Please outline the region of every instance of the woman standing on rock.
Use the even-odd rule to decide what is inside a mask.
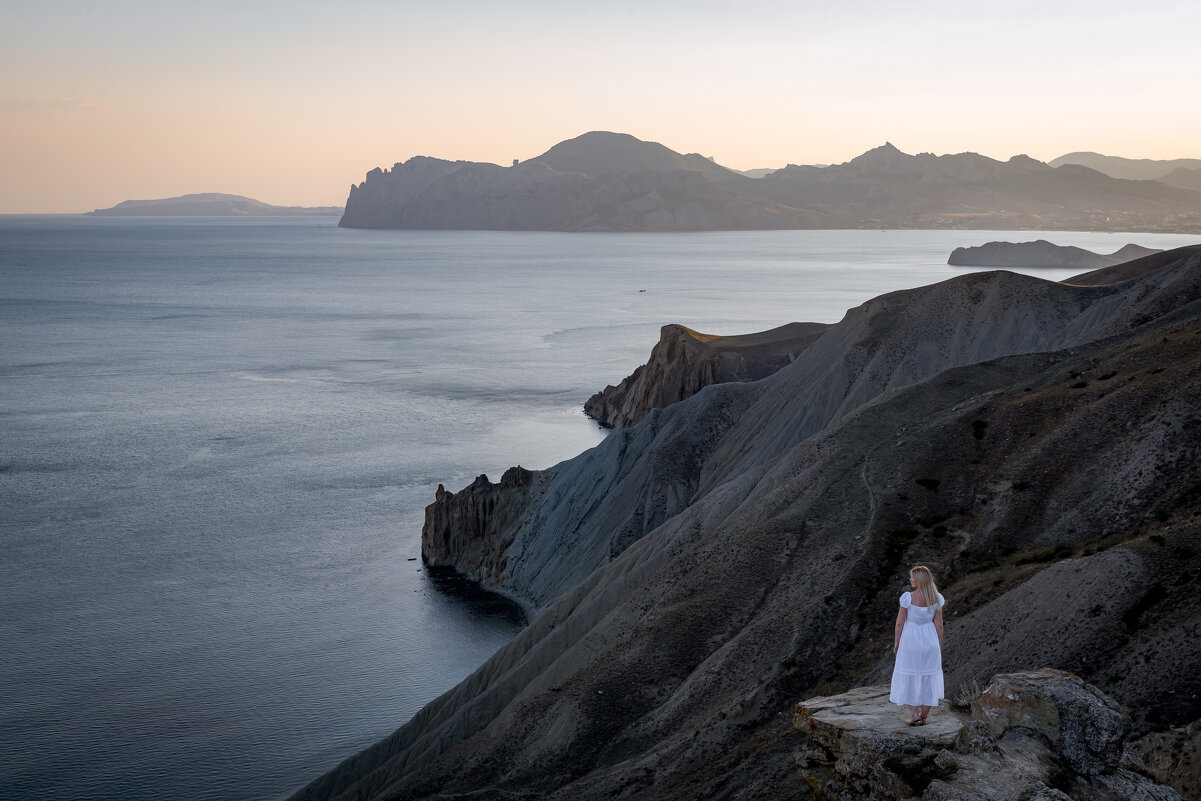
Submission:
[[[929,567],[917,565],[910,569],[910,583],[915,591],[903,593],[900,598],[900,607],[894,629],[894,653],[896,658],[891,681],[890,701],[902,706],[909,705],[911,712],[907,725],[924,725],[931,707],[936,706],[944,696],[944,682],[941,656],[944,598],[938,591]]]

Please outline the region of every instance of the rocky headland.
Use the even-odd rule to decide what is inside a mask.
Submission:
[[[630,426],[642,420],[652,409],[665,407],[691,396],[704,387],[718,383],[755,381],[770,375],[788,363],[825,331],[827,325],[818,323],[790,323],[771,330],[751,334],[721,336],[700,333],[681,325],[672,324],[661,327],[660,341],[653,348],[647,362],[615,386],[611,385],[591,397],[584,405],[584,412],[606,426]]]
[[[153,216],[176,217],[199,216],[286,216],[341,215],[345,209],[336,206],[322,207],[276,206],[239,195],[215,193],[198,193],[169,198],[140,200],[126,200],[112,207],[87,212],[87,216]]]
[[[950,255],[947,264],[954,266],[1095,269],[1114,265],[1144,257],[1162,251],[1129,243],[1111,254],[1100,254],[1078,247],[1057,245],[1043,239],[1031,242],[1016,243],[995,241],[980,246],[956,248]]]
[[[539,156],[507,166],[415,156],[388,169],[371,169],[362,183],[351,187],[340,226],[355,228],[452,229],[587,231],[666,231],[849,228],[935,228],[1165,230],[1201,230],[1201,192],[1157,182],[1121,180],[1073,163],[1057,168],[1022,155],[1003,162],[972,153],[907,155],[888,143],[839,165],[791,166],[755,177],[726,168],[699,154],[682,154],[626,134],[594,131],[560,143]]]
[[[1023,774],[1076,801],[1097,797],[1091,777],[1136,774],[1184,790],[1193,786],[1201,700],[1201,403],[1201,246],[1160,253],[1057,283],[1006,272],[977,273],[872,299],[827,328],[788,363],[760,381],[714,383],[611,434],[595,448],[543,471],[510,471],[497,486],[482,478],[460,493],[440,492],[428,512],[422,553],[526,602],[531,624],[468,678],[391,735],[300,790],[296,799],[821,797],[794,758],[808,747],[789,716],[796,701],[883,683],[892,671],[891,627],[909,563],[930,564],[948,601],[944,666],[949,697],[960,697],[999,674],[1041,667],[1073,672],[1129,712],[1120,727],[1142,760],[1113,763],[1103,743],[1100,773],[1051,771],[1051,759],[1068,759],[1052,731],[1023,723],[990,734],[1004,755],[1019,747],[1043,771]],[[943,748],[967,777],[971,754]],[[858,797],[886,798],[891,778]]]

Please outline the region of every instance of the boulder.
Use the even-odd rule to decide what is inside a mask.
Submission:
[[[1170,787],[1120,765],[1130,721],[1124,710],[1101,692],[1069,672],[1047,669],[997,676],[970,700],[970,709],[935,707],[924,726],[906,726],[908,708],[890,703],[888,685],[857,688],[838,695],[812,698],[795,705],[794,725],[805,737],[795,760],[807,784],[821,801],[899,801],[920,798],[924,801],[1042,801],[1141,799],[1148,801],[1178,801],[1180,795]]]

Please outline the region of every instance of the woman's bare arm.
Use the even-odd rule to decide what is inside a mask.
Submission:
[[[899,648],[899,641],[900,635],[907,617],[907,609],[902,606],[899,610],[897,619],[894,628],[894,655],[896,654]]]
[[[944,622],[942,608],[940,607],[936,612],[933,619],[933,622],[936,628],[938,634],[940,650],[942,649],[944,628]]]

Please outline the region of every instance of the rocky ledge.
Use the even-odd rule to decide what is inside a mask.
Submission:
[[[771,375],[790,362],[830,327],[820,323],[790,323],[770,330],[745,335],[721,336],[701,333],[681,325],[671,324],[662,326],[660,340],[652,350],[647,362],[616,386],[611,385],[591,397],[584,405],[584,412],[606,426],[631,426],[641,421],[652,409],[665,407],[690,397],[706,386],[719,383],[755,381]]]
[[[927,726],[906,726],[907,709],[889,702],[887,685],[857,688],[839,695],[813,698],[796,705],[793,724],[805,735],[805,745],[795,758],[806,781],[821,801],[899,801],[919,798],[923,801],[1110,801],[1126,800],[1178,801],[1181,797],[1174,789],[1151,778],[1136,749],[1127,740],[1131,730],[1131,717],[1116,702],[1072,673],[1048,668],[993,677],[985,689],[966,698],[965,708],[943,707],[932,710]]]

